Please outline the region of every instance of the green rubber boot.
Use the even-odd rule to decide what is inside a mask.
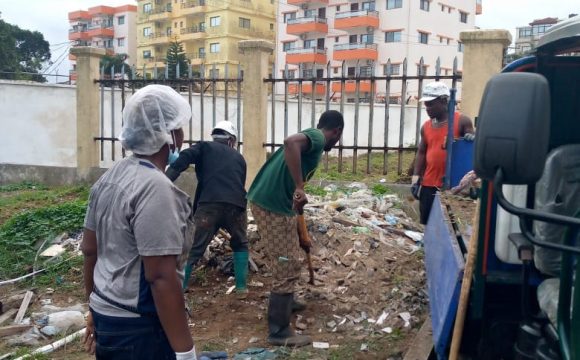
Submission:
[[[188,285],[189,279],[191,275],[193,268],[193,266],[189,264],[188,263],[185,267],[184,271],[183,288],[185,290],[186,290]]]
[[[246,282],[247,280],[249,253],[246,251],[242,252],[233,252],[233,262],[234,268],[235,282],[236,292],[241,293],[247,293],[247,287]]]

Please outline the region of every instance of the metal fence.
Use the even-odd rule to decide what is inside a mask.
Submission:
[[[122,111],[128,98],[140,88],[152,84],[161,84],[170,86],[180,93],[187,99],[192,109],[193,116],[184,128],[185,137],[184,142],[190,146],[205,139],[206,131],[221,120],[229,120],[236,123],[241,130],[241,87],[243,79],[240,66],[235,66],[234,77],[230,77],[228,65],[225,66],[224,77],[205,77],[205,66],[201,65],[198,73],[189,67],[186,76],[170,79],[167,67],[164,74],[159,76],[156,71],[152,79],[144,78],[143,74],[138,74],[135,68],[124,67],[120,70],[112,67],[107,74],[102,67],[100,78],[94,81],[100,84],[100,134],[93,139],[100,143],[100,156],[102,162],[117,161],[120,153],[124,158],[125,152],[120,145],[118,137],[123,124]],[[239,135],[238,148],[243,145],[243,137]],[[179,66],[176,66],[174,74],[180,74]],[[215,64],[210,74],[217,74]]]
[[[422,112],[421,102],[411,106],[407,97],[408,89],[412,82],[416,82],[417,99],[421,97],[424,80],[446,80],[451,82],[451,87],[455,89],[462,77],[457,68],[457,57],[454,61],[450,74],[444,74],[437,58],[434,74],[428,76],[422,58],[418,64],[418,76],[408,76],[407,58],[400,66],[400,75],[395,75],[389,59],[385,65],[385,74],[376,76],[374,64],[356,63],[355,70],[347,72],[346,62],[342,62],[338,76],[317,76],[317,70],[325,70],[326,74],[332,74],[331,62],[327,63],[325,68],[312,65],[308,69],[300,64],[297,77],[286,65],[282,78],[271,78],[263,80],[274,88],[280,83],[283,87],[277,96],[271,96],[271,110],[269,130],[270,141],[264,145],[273,152],[282,145],[283,139],[289,135],[289,125],[292,124],[298,131],[305,126],[314,127],[317,121],[315,113],[330,109],[336,109],[345,115],[345,127],[343,137],[331,155],[337,155],[337,172],[343,172],[347,162],[352,164],[352,172],[357,173],[357,164],[360,155],[366,154],[366,174],[372,173],[372,154],[382,154],[382,174],[388,174],[388,153],[397,155],[397,172],[400,176],[403,172],[403,153],[416,152],[419,140],[421,121],[425,116]],[[276,112],[276,100],[283,97],[283,115]],[[405,134],[405,127],[412,121],[414,134]],[[324,158],[324,170],[328,170],[330,156],[327,152]],[[389,140],[398,124],[398,134],[397,141]],[[398,122],[391,118],[391,114],[396,114],[394,107],[398,107]],[[416,109],[413,120],[407,118],[415,105]],[[413,141],[410,145],[403,142],[406,137],[412,137]],[[296,102],[296,106],[290,111],[291,98]],[[347,112],[353,117],[347,117],[345,111],[347,106],[353,108]],[[381,131],[380,142],[373,132]],[[392,91],[398,84],[400,93]],[[304,117],[304,112],[309,112],[310,119]],[[283,130],[277,128],[282,122]],[[361,134],[361,129],[366,130],[366,134]],[[347,159],[345,154],[352,158]]]

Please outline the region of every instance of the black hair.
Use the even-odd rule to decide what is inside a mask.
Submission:
[[[338,128],[339,129],[344,129],[344,124],[343,115],[339,111],[333,110],[328,110],[323,112],[319,119],[317,127],[319,129],[333,130]]]

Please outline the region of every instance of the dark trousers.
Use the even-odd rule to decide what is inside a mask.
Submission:
[[[103,360],[175,360],[175,353],[172,349],[159,321],[158,317],[146,316],[135,318],[126,318],[106,316],[91,310],[95,327],[96,349],[96,360]]]
[[[438,189],[439,188],[435,187],[422,186],[420,192],[419,198],[420,208],[420,220],[421,224],[427,224],[427,223],[432,206],[434,199],[436,193],[437,193]]]
[[[195,212],[194,219],[195,229],[193,245],[189,253],[188,264],[194,266],[203,255],[209,244],[219,229],[222,228],[228,232],[231,236],[230,246],[234,252],[248,251],[248,243],[246,234],[247,228],[247,217],[246,210],[234,205],[223,203],[204,203],[199,205]]]

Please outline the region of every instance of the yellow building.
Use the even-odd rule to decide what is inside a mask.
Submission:
[[[237,45],[240,40],[263,39],[274,41],[276,25],[276,7],[273,0],[138,0],[138,13],[137,32],[138,36],[137,61],[138,72],[142,72],[144,67],[148,77],[156,66],[159,74],[165,70],[165,60],[169,43],[176,40],[181,42],[187,57],[197,72],[201,69],[201,64],[205,64],[205,77],[224,78],[225,64],[229,64],[229,77],[235,77],[240,55]],[[215,63],[216,73],[211,74]]]

